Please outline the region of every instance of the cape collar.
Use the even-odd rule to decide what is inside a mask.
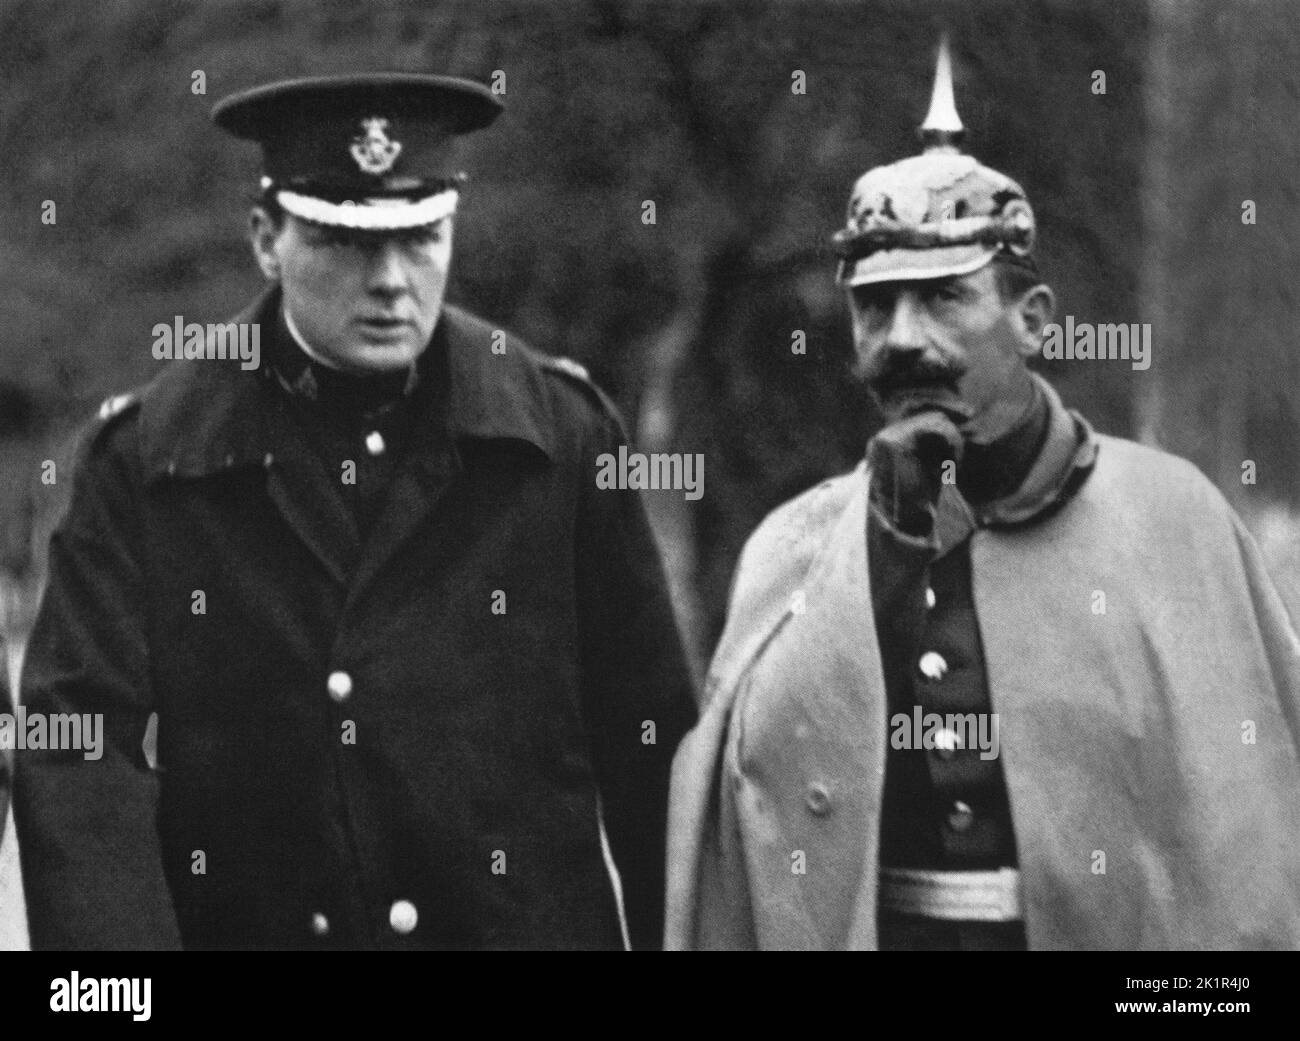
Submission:
[[[939,502],[935,533],[941,554],[961,542],[974,528],[1015,526],[1032,522],[1059,507],[1075,492],[1094,466],[1099,447],[1095,430],[1077,411],[1066,408],[1056,390],[1035,372],[1033,376],[1048,403],[1048,431],[1043,447],[1018,488],[1002,498],[976,506],[967,502],[954,485],[944,485]]]
[[[245,465],[268,466],[276,449],[266,415],[283,390],[271,384],[260,371],[246,371],[228,360],[173,361],[143,392],[141,406],[141,437],[146,479],[174,476],[198,477]],[[460,308],[445,305],[433,343],[441,339],[446,349],[449,390],[445,422],[453,438],[504,439],[527,443],[553,460],[555,453],[542,366],[531,349]],[[235,323],[260,323],[272,329],[279,306],[279,287],[274,286],[232,319]],[[443,422],[444,416],[426,416],[423,422]]]

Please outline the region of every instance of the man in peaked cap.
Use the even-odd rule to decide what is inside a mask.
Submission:
[[[963,154],[944,49],[922,155],[867,172],[854,186],[847,225],[836,237],[860,367],[887,419],[858,468],[809,491],[770,514],[750,539],[738,564],[725,631],[710,668],[705,713],[676,756],[669,847],[667,947],[961,949],[1285,947],[1300,945],[1300,645],[1250,537],[1221,495],[1186,461],[1097,432],[1025,364],[1041,344],[1054,299],[1033,268],[1034,215],[1018,184]]]
[[[491,124],[501,106],[481,83],[447,77],[393,74],[280,82],[225,99],[213,111],[219,126],[262,145],[265,177],[250,223],[253,251],[270,287],[229,328],[258,335],[262,364],[252,369],[198,343],[139,393],[109,401],[87,439],[70,513],[51,542],[50,584],[26,661],[26,711],[102,713],[106,748],[97,762],[70,751],[20,751],[14,796],[35,948],[647,948],[661,945],[667,781],[673,748],[694,719],[694,697],[655,545],[636,492],[598,490],[595,459],[626,441],[618,417],[578,364],[542,354],[444,300],[461,176],[453,154],[459,136]]]

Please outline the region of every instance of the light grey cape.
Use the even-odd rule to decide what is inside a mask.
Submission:
[[[1073,499],[1050,517],[1014,530],[982,529],[972,537],[973,586],[1023,875],[1027,935],[1031,949],[1297,948],[1300,938],[1300,643],[1247,531],[1218,491],[1189,463],[1127,441],[1099,436],[1095,470]],[[866,559],[866,472],[860,467],[779,507],[750,538],[738,567],[726,629],[709,672],[707,710],[676,756],[670,826],[667,948],[874,948],[879,822],[888,727]]]

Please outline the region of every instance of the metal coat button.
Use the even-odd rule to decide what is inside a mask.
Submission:
[[[932,609],[935,607],[937,600],[936,595],[933,588],[927,586],[925,593],[925,601],[927,609]]]
[[[922,655],[919,661],[919,669],[924,676],[933,681],[940,681],[949,669],[948,664],[941,654],[933,651],[928,651]]]
[[[330,931],[330,924],[328,919],[323,913],[317,912],[312,915],[311,926],[313,934],[319,937],[323,937],[328,935]]]
[[[377,456],[381,454],[385,451],[385,441],[382,435],[379,431],[373,431],[365,437],[365,446],[368,452],[373,456]]]
[[[352,694],[353,684],[351,677],[344,671],[335,671],[329,675],[327,682],[327,688],[330,698],[336,702],[343,702]]]
[[[974,813],[971,806],[959,800],[953,803],[947,818],[947,823],[950,829],[957,833],[964,833],[971,827],[974,821]]]
[[[392,928],[397,934],[406,935],[415,930],[418,920],[418,912],[413,903],[404,899],[399,899],[393,903],[390,909],[389,921]]]
[[[831,801],[829,793],[825,785],[820,783],[815,783],[810,786],[806,799],[806,803],[810,811],[816,816],[827,816],[831,810]]]
[[[956,731],[946,728],[937,731],[933,737],[935,749],[938,755],[945,760],[950,759],[955,755],[956,750],[962,747],[960,736]]]

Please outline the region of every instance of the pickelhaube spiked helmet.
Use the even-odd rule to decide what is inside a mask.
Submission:
[[[847,225],[832,237],[840,259],[838,282],[848,287],[884,281],[934,278],[971,273],[1002,253],[1026,265],[1035,240],[1035,217],[1022,188],[1013,180],[957,150],[965,132],[955,106],[949,53],[946,38],[940,44],[930,109],[918,132],[924,145],[922,154],[867,171],[855,184],[849,202]]]

